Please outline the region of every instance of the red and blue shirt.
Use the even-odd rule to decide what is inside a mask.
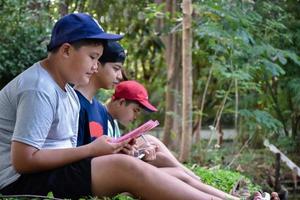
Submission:
[[[104,105],[103,105],[95,98],[93,98],[91,103],[88,99],[86,99],[79,91],[75,91],[79,99],[80,103],[79,127],[78,132],[77,142],[77,146],[79,146],[87,144],[91,142],[97,138],[103,135],[107,135],[108,133],[108,128],[107,124],[108,116],[107,110]]]

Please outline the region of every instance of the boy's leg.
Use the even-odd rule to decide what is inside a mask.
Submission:
[[[181,180],[191,186],[202,192],[218,197],[222,199],[231,199],[236,200],[240,198],[235,197],[224,192],[213,187],[196,180],[188,175],[180,169],[172,167],[173,168],[158,168],[162,171]]]
[[[197,180],[201,179],[190,170],[178,161],[175,157],[163,143],[157,138],[153,136],[148,134],[149,135],[145,135],[145,136],[148,141],[153,143],[157,145],[158,147],[157,159],[154,161],[149,163],[157,167],[176,167],[181,169],[186,173]]]
[[[194,200],[210,200],[214,199],[218,200],[221,199],[200,191],[199,191],[174,177],[173,177],[146,163],[135,158],[129,156],[118,154],[98,157],[93,159],[91,165],[92,187],[93,194],[100,197],[107,196],[112,196],[125,191],[129,192],[138,198],[145,199],[152,199],[161,200],[165,199],[180,200],[185,199]]]

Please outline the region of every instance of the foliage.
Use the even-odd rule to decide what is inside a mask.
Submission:
[[[270,133],[274,133],[288,135],[288,130],[298,123],[293,116],[298,116],[298,96],[295,92],[300,86],[295,76],[299,72],[300,60],[298,54],[300,47],[293,48],[294,41],[292,34],[296,32],[287,26],[288,19],[294,20],[295,15],[291,15],[283,8],[284,3],[280,4],[272,1],[227,1],[213,0],[211,1],[199,1],[195,3],[194,35],[196,39],[194,45],[195,80],[196,84],[194,93],[196,97],[200,96],[208,76],[209,69],[212,68],[212,80],[209,86],[206,104],[203,115],[210,114],[203,119],[205,123],[213,121],[220,108],[226,93],[231,92],[225,104],[223,123],[232,124],[234,112],[238,112],[240,122],[241,134],[251,135],[263,129],[264,137],[271,137]],[[234,110],[237,103],[236,94],[238,98],[238,110]],[[295,128],[294,134],[297,134]],[[234,81],[236,85],[232,85]]]
[[[48,1],[44,0],[36,1],[15,0],[13,1],[1,1],[0,6],[0,24],[1,28],[0,47],[0,89],[15,76],[17,75],[35,62],[46,56],[46,41],[49,35],[49,16],[46,9]]]
[[[296,141],[300,136],[299,130],[300,126],[300,80],[298,76],[300,72],[300,39],[299,6],[295,6],[300,2],[261,0],[256,1],[214,0],[206,1],[198,0],[193,2],[193,81],[194,85],[193,100],[194,116],[202,114],[204,126],[210,125],[215,122],[216,116],[222,107],[222,103],[227,92],[229,92],[221,118],[222,126],[233,126],[235,112],[239,115],[239,132],[244,139],[257,134],[263,137],[273,137],[275,141],[279,138],[289,136],[291,141]],[[0,39],[0,88],[19,73],[35,62],[46,56],[46,46],[53,22],[61,16],[61,4],[66,4],[69,12],[88,12],[98,19],[107,31],[126,34],[121,43],[127,51],[126,70],[130,78],[135,79],[145,84],[150,94],[150,98],[154,105],[158,105],[159,112],[143,116],[139,121],[143,121],[149,118],[157,118],[163,125],[165,102],[164,96],[166,81],[165,47],[163,41],[168,33],[181,31],[182,14],[180,10],[172,19],[169,13],[164,12],[166,4],[157,4],[149,0],[144,1],[134,0],[114,0],[110,1],[94,0],[81,1],[75,0],[57,0],[51,1],[41,0],[0,1],[0,22],[2,33]],[[205,84],[212,68],[212,78],[209,85],[204,109],[201,114],[199,110]],[[110,93],[105,93],[101,91],[100,100],[107,99]],[[180,8],[180,1],[175,5]],[[177,102],[182,96],[178,95]],[[288,141],[281,144],[289,144]]]
[[[297,150],[300,136],[300,75],[300,8],[298,1],[246,0],[241,1],[231,0],[195,0],[193,16],[193,80],[194,86],[193,97],[194,115],[204,115],[203,123],[208,126],[214,122],[226,93],[229,92],[229,96],[225,103],[221,121],[224,126],[233,126],[233,118],[238,96],[239,135],[247,139],[256,136],[260,138],[271,137],[285,152],[292,152]],[[126,68],[129,77],[144,83],[149,91],[151,101],[159,107],[159,112],[144,116],[141,121],[151,117],[163,120],[165,101],[164,96],[166,81],[166,64],[164,58],[165,48],[163,44],[164,37],[171,32],[181,32],[181,12],[177,13],[173,19],[164,11],[165,4],[158,5],[149,0],[142,1],[136,0],[113,0],[109,1],[95,0],[80,1],[76,0],[55,0],[51,1],[43,0],[12,0],[8,1],[0,1],[0,24],[1,28],[0,45],[0,88],[22,71],[37,61],[46,56],[46,47],[50,34],[50,28],[61,15],[60,10],[61,3],[68,3],[68,12],[87,12],[96,17],[107,31],[126,34],[121,43],[127,51]],[[207,154],[202,160],[205,164],[218,165],[228,164],[228,160],[232,160],[219,152],[226,149],[231,156],[239,153],[231,148],[215,149],[210,147],[206,149],[202,148],[194,151],[194,155],[200,153]],[[196,172],[201,174],[208,183],[215,184],[228,190],[233,180],[227,180],[226,176],[238,178],[240,174],[228,174],[220,169],[220,173],[213,183],[215,173],[204,172],[205,168],[195,168]],[[233,168],[237,168],[238,163],[245,166],[258,160],[268,163],[267,157],[260,157],[254,158],[254,152],[248,149],[245,154],[237,158]],[[199,112],[199,102],[203,94],[204,87],[212,68],[212,78],[209,86],[203,114]],[[107,99],[111,93],[101,91],[99,97],[102,101]],[[226,181],[220,185],[220,177]],[[241,143],[233,143],[239,147]],[[253,166],[254,174],[257,166]]]
[[[148,0],[144,1],[134,0],[127,1],[123,0],[114,0],[110,1],[86,1],[84,11],[91,13],[100,21],[106,31],[124,34],[126,36],[120,42],[126,50],[127,57],[124,65],[129,78],[137,80],[145,85],[150,95],[151,102],[159,108],[159,112],[151,114],[151,116],[146,115],[137,121],[144,121],[148,118],[155,118],[161,121],[163,120],[164,102],[160,103],[164,94],[164,89],[166,72],[166,68],[163,51],[164,47],[161,38],[169,29],[167,23],[165,29],[160,29],[157,24],[157,20],[168,19],[168,14],[164,14],[164,5],[157,6],[157,5]],[[71,6],[75,4],[70,3]]]
[[[241,173],[222,169],[206,169],[202,167],[197,167],[193,169],[196,174],[200,177],[203,182],[214,187],[226,192],[229,193],[230,191],[240,179],[246,180],[250,193],[254,193],[252,192],[257,191],[261,188],[257,185],[253,185],[255,184],[251,183],[250,179],[240,174]]]
[[[278,132],[278,130],[282,129],[282,125],[281,122],[276,119],[275,119],[267,112],[259,110],[254,110],[252,111],[244,109],[239,111],[241,116],[246,118],[248,123],[243,126],[248,126],[247,130],[250,130],[250,133],[256,132],[254,130],[260,129],[272,131],[270,132]]]

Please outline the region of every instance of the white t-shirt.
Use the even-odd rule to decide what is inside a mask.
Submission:
[[[66,85],[64,90],[61,89],[46,70],[38,62],[32,66],[15,78],[0,91],[0,189],[13,182],[20,176],[14,169],[11,163],[11,141],[18,141],[29,145],[39,149],[51,149],[76,147],[78,126],[78,122],[80,105],[76,93],[70,85]]]

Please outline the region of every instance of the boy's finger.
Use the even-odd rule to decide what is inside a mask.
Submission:
[[[112,141],[112,137],[111,139],[110,142],[112,145],[113,146],[116,148],[123,147],[127,144],[128,144],[129,140],[125,140],[125,141],[119,143],[115,143],[111,142]]]
[[[126,144],[123,146],[129,149],[133,149],[133,146],[129,144]]]
[[[111,143],[114,150],[114,152],[118,152],[124,148],[125,144],[121,143]]]
[[[133,156],[134,152],[132,150],[124,149],[123,147],[122,152],[128,155]]]
[[[136,144],[136,140],[137,139],[134,138],[130,139],[128,143],[131,145],[135,145]]]
[[[121,147],[118,147],[120,148],[116,148],[113,152],[114,153],[119,153],[125,148]]]

